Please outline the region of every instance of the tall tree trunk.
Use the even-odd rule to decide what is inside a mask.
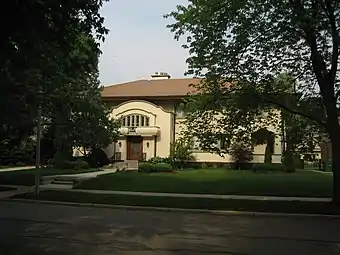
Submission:
[[[269,145],[268,147],[268,143],[265,148],[265,156],[264,163],[271,164],[272,162],[272,154],[273,154],[271,149]]]
[[[83,145],[83,149],[84,153],[83,153],[85,158],[87,158],[87,154],[86,147],[87,146]]]
[[[340,151],[340,127],[336,116],[336,120],[330,121],[328,130],[330,137],[331,142],[332,160],[333,183],[333,202],[339,204],[340,204],[340,159],[339,155]]]
[[[340,127],[338,118],[337,99],[335,95],[334,86],[334,79],[328,75],[323,80],[319,77],[318,81],[320,86],[320,90],[327,115],[326,122],[326,128],[331,142],[332,158],[333,185],[333,202],[340,205],[340,158],[338,155],[340,152]]]
[[[337,155],[340,151],[340,135],[339,138],[337,141],[332,141],[332,152],[333,154],[332,159],[332,163],[333,181],[333,202],[340,205],[340,157]]]

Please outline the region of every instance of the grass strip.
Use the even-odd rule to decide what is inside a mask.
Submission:
[[[282,201],[272,201],[238,200],[209,199],[203,198],[183,198],[161,197],[148,197],[132,195],[119,195],[97,194],[93,194],[77,192],[61,191],[42,191],[38,200],[60,201],[69,202],[118,205],[136,206],[159,207],[193,209],[226,210],[239,211],[265,212],[280,213],[296,213],[319,214],[340,215],[340,208],[331,203],[323,202]],[[15,195],[13,198],[30,199],[37,199],[31,194]]]

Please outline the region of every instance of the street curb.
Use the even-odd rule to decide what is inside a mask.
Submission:
[[[245,216],[279,217],[283,217],[306,218],[304,217],[315,218],[340,219],[340,215],[314,214],[283,213],[256,212],[240,211],[217,210],[197,209],[170,208],[162,207],[135,206],[118,205],[100,204],[86,203],[68,202],[28,199],[4,198],[0,200],[0,201],[13,202],[18,202],[39,204],[60,205],[81,207],[100,208],[105,208],[135,211],[152,211],[175,212],[184,212],[191,213],[208,214],[230,216]]]

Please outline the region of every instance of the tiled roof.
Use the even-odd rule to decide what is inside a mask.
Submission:
[[[195,91],[194,87],[190,86],[190,84],[198,84],[200,81],[200,79],[192,78],[185,78],[181,79],[161,79],[141,80],[135,81],[114,85],[104,87],[102,94],[103,99],[107,98],[146,97],[177,97],[184,96]]]

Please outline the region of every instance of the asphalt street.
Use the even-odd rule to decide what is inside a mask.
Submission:
[[[93,254],[97,255],[118,254],[148,255],[153,254],[209,254],[260,255],[325,255],[340,254],[340,219],[319,218],[244,216],[174,212],[118,210],[105,208],[94,208],[13,202],[0,201],[0,255],[23,254],[27,255],[40,254],[71,254],[80,255]]]

